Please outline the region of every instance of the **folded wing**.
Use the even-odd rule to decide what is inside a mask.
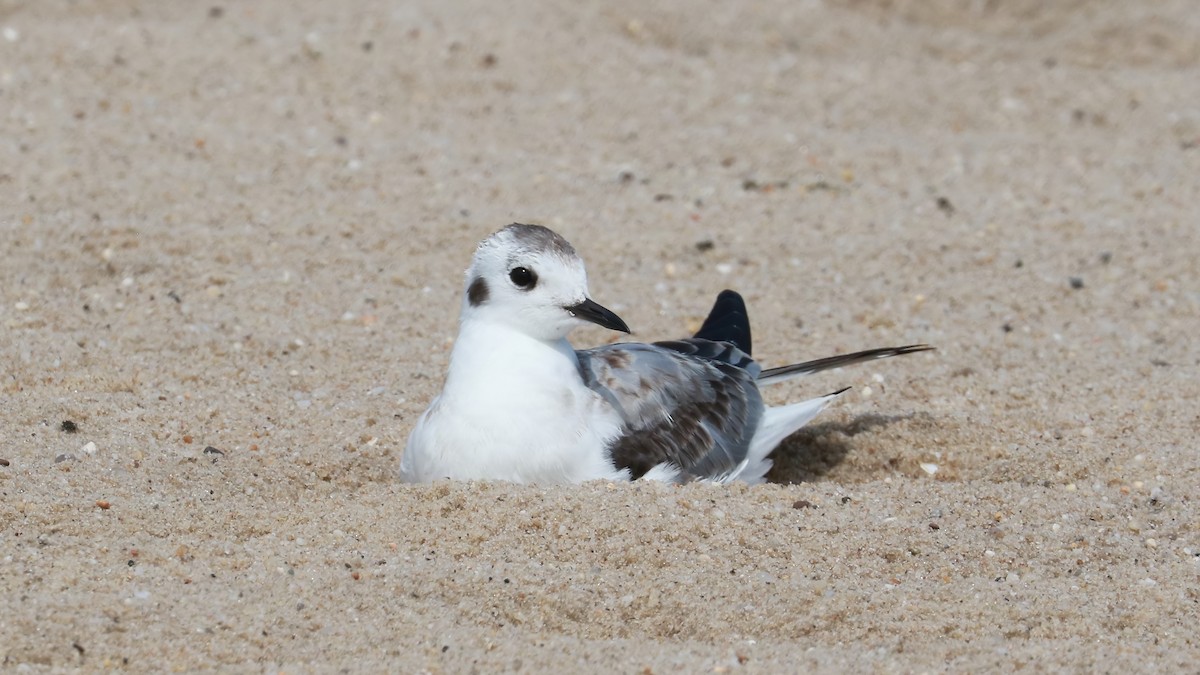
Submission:
[[[719,479],[736,471],[746,459],[750,444],[765,408],[755,382],[759,367],[745,354],[728,343],[694,339],[652,344],[616,344],[578,352],[581,373],[588,386],[609,402],[625,422],[622,434],[609,446],[612,459],[617,468],[629,469],[632,479],[639,478],[663,463],[678,472],[678,480]]]

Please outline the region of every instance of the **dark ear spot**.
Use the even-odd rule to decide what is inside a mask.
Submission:
[[[482,277],[476,277],[469,286],[467,293],[469,304],[474,307],[484,304],[489,299],[489,289],[486,283]]]

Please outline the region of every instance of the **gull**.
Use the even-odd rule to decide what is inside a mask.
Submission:
[[[478,246],[466,275],[459,326],[444,387],[412,429],[400,464],[400,478],[409,483],[444,479],[549,484],[648,479],[675,482],[762,482],[771,465],[770,454],[782,440],[806,424],[846,389],[797,403],[774,407],[765,406],[759,387],[816,372],[880,358],[928,350],[926,345],[873,349],[764,370],[751,357],[751,336],[747,310],[739,293],[722,291],[707,318],[694,337],[654,343],[617,343],[576,351],[566,339],[572,330],[589,323],[630,334],[623,319],[590,298],[583,260],[562,236],[540,225],[513,224],[489,236]]]

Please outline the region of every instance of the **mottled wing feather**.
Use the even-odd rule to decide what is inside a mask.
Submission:
[[[692,339],[668,343],[611,345],[577,352],[584,381],[611,404],[625,422],[623,432],[609,448],[615,466],[629,470],[632,478],[637,479],[656,466],[666,463],[678,469],[682,479],[715,478],[727,475],[743,463],[764,407],[754,379],[757,373],[737,365],[750,359],[729,344]]]
[[[731,343],[714,341],[698,338],[688,338],[679,340],[654,342],[655,346],[671,350],[687,356],[699,358],[731,365],[746,371],[754,378],[758,377],[761,367],[747,354]]]

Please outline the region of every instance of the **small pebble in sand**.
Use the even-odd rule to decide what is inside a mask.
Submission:
[[[226,454],[221,450],[212,446],[206,446],[203,451],[204,454],[221,455]]]
[[[0,466],[5,467],[6,467],[10,466],[10,461],[6,459],[0,458]]]
[[[303,41],[303,48],[305,55],[312,59],[317,59],[322,56],[321,37],[320,32],[312,31],[305,35]]]
[[[12,27],[6,26],[3,30],[3,35],[5,40],[9,42],[16,42],[20,38],[20,34],[17,29]]]
[[[68,420],[64,420],[60,426],[60,430],[67,433],[76,433],[78,430],[78,425],[74,421]]]
[[[922,470],[926,473],[931,476],[935,475],[939,470],[939,465],[932,463],[920,463],[919,465]]]
[[[107,510],[111,508],[111,503],[106,500],[97,500],[94,505],[102,510]]]
[[[1069,282],[1071,288],[1076,290],[1084,288],[1084,280],[1080,277],[1070,277]]]
[[[23,301],[19,301],[15,303],[14,308],[18,311],[27,311],[30,307],[29,303]]]
[[[81,450],[84,454],[89,455],[94,455],[98,450],[97,446],[94,442],[90,441],[83,446]]]
[[[74,455],[67,453],[63,453],[56,456],[54,462],[57,464],[66,461],[75,460]]]

